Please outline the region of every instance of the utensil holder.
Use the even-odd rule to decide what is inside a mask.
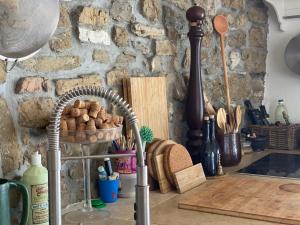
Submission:
[[[221,135],[219,143],[220,144],[220,148],[221,162],[222,166],[226,167],[230,166],[234,166],[240,163],[241,159],[241,150],[240,133],[228,133],[230,134],[225,134]]]
[[[115,179],[117,180],[99,180],[99,194],[102,201],[106,203],[112,203],[117,201],[118,197],[118,191],[119,183],[119,179]]]

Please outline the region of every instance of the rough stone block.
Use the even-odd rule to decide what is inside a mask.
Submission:
[[[139,23],[132,23],[131,26],[131,31],[136,35],[142,37],[149,37],[154,39],[158,39],[163,37],[165,34],[165,32],[163,28],[159,28],[151,26],[149,26]]]
[[[128,46],[129,42],[129,35],[127,30],[125,30],[127,29],[122,27],[116,26],[114,26],[112,34],[113,40],[117,46],[121,47],[125,47]]]
[[[185,14],[182,14],[178,13],[178,11],[171,7],[165,5],[164,7],[163,5],[163,23],[165,28],[167,32],[167,36],[172,40],[175,41],[179,39],[181,35],[187,36],[186,35],[188,32],[188,24],[186,19]]]
[[[0,98],[0,112],[1,110],[0,119],[0,141],[1,145],[0,152],[0,176],[2,177],[6,175],[8,173],[14,170],[19,168],[20,165],[22,160],[22,156],[21,151],[19,147],[17,139],[16,132],[10,110],[9,109],[5,100],[6,99]]]
[[[108,22],[109,18],[109,14],[105,11],[101,9],[90,7],[84,7],[79,17],[79,24],[84,25],[90,25],[94,27],[101,27],[105,26]]]
[[[173,5],[174,4],[179,8],[186,11],[188,9],[191,7],[192,7],[191,1],[189,0],[169,0],[169,3],[170,1]]]
[[[241,10],[245,8],[245,0],[224,0],[222,1],[224,6],[224,7],[233,9],[237,10]]]
[[[115,69],[113,70],[112,70],[108,72],[106,78],[107,76],[107,85],[111,87],[112,86],[118,86],[122,85],[122,79],[128,77],[129,75],[127,70],[125,69],[120,70],[116,69]]]
[[[101,79],[99,74],[92,74],[88,75],[81,75],[77,77],[79,78],[63,79],[57,80],[55,85],[56,87],[56,93],[57,95],[61,95],[74,88],[87,86],[91,86],[100,87],[102,83]]]
[[[257,4],[251,7],[250,8],[248,12],[248,16],[249,20],[256,23],[260,23],[264,24],[267,23],[268,19],[267,8],[262,2],[261,4]]]
[[[51,50],[57,52],[61,52],[72,47],[72,32],[70,31],[54,36],[49,42],[49,45]]]
[[[60,16],[58,26],[60,28],[67,28],[71,27],[71,23],[69,15],[69,11],[66,7],[61,5],[60,8]]]
[[[191,56],[191,52],[190,48],[187,48],[185,51],[185,52],[182,64],[184,69],[188,70],[189,68],[190,70]]]
[[[226,39],[228,40],[228,45],[233,48],[238,48],[246,45],[246,36],[247,36],[245,32],[242,30],[237,30],[235,31],[230,33]]]
[[[102,30],[92,30],[87,28],[79,27],[79,39],[83,42],[90,42],[96,44],[110,45],[110,37],[108,33],[106,31]]]
[[[158,20],[161,14],[161,4],[160,0],[143,0],[141,1],[142,7],[142,14],[149,20],[153,22],[154,21]]]
[[[267,35],[264,27],[254,27],[253,25],[249,31],[249,39],[250,47],[265,48],[267,48]]]
[[[42,92],[42,91],[47,92],[48,90],[48,79],[40,76],[30,76],[28,77],[20,78],[17,82],[15,90],[15,93],[20,94],[25,93]]]
[[[3,61],[0,61],[0,84],[4,83],[6,81],[6,77],[5,64]]]
[[[266,71],[266,59],[267,53],[266,51],[262,51],[251,48],[249,48],[242,51],[242,58],[245,64],[245,66],[247,70],[250,74],[260,74],[265,75]]]
[[[98,50],[94,50],[93,55],[93,57],[92,55],[94,61],[99,62],[105,64],[109,64],[110,62],[110,58],[109,53],[108,51],[99,49],[100,50],[96,49]]]
[[[55,72],[65,70],[71,70],[75,68],[80,67],[80,58],[77,56],[60,56],[56,57],[46,56],[42,56],[40,57],[32,58],[24,61],[19,64],[20,67],[34,72]]]
[[[110,10],[110,14],[112,17],[114,19],[121,22],[128,22],[131,20],[132,14],[132,7],[128,0],[114,0],[112,4],[112,6]]]
[[[134,48],[135,49],[142,52],[143,54],[148,55],[151,51],[151,43],[149,42],[144,43],[146,42],[136,41],[134,42],[132,42],[132,44]]]
[[[54,101],[52,98],[40,97],[38,98],[33,98],[26,100],[25,100],[19,104],[19,124],[24,127],[33,128],[45,128],[49,123],[50,118],[53,110],[54,108]]]
[[[127,65],[135,61],[136,57],[136,55],[134,53],[130,52],[123,52],[117,57],[116,62],[116,64],[120,65],[120,64],[124,66],[129,66]]]
[[[216,13],[215,0],[193,0],[193,4],[194,3],[201,7],[205,10],[206,14],[207,15],[211,16],[215,16]]]
[[[170,55],[174,55],[176,50],[176,49],[172,42],[168,40],[156,40],[155,45],[155,50],[157,55],[166,55],[164,56]]]

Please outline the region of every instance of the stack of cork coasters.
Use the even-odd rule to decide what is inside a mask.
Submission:
[[[60,127],[61,135],[62,140],[66,142],[81,143],[94,143],[104,141],[102,142],[117,139],[120,137],[122,130],[123,117],[109,114],[105,109],[100,103],[96,101],[82,100],[76,100],[74,104],[66,106],[63,111],[60,123]]]
[[[166,193],[170,191],[175,187],[180,194],[195,187],[201,184],[206,180],[201,164],[193,165],[192,160],[188,152],[185,147],[171,140],[165,140],[155,139],[152,143],[147,146],[146,153],[147,153],[146,160],[148,167],[149,174],[150,178],[158,182],[159,188],[162,193]]]

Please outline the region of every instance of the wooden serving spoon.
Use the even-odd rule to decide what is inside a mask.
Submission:
[[[217,113],[217,123],[219,127],[223,130],[224,134],[227,133],[227,126],[226,111],[222,108],[220,108]]]
[[[241,105],[237,105],[236,109],[235,110],[235,122],[236,120],[235,132],[238,132],[240,124],[241,124],[242,116],[242,112],[240,106]]]
[[[219,33],[221,42],[221,51],[222,59],[224,70],[224,82],[226,95],[227,101],[227,111],[229,115],[231,110],[230,106],[231,104],[229,89],[229,85],[227,72],[227,68],[225,52],[224,47],[224,37],[225,35],[228,31],[228,26],[229,28],[228,22],[225,16],[221,15],[216,15],[218,16],[215,16],[213,21],[215,30]]]

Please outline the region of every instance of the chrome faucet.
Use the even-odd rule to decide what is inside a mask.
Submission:
[[[86,96],[94,96],[104,98],[117,106],[122,112],[126,118],[130,126],[132,127],[137,146],[137,174],[136,197],[136,202],[134,206],[135,211],[134,216],[137,225],[150,225],[149,187],[147,177],[147,167],[144,160],[144,149],[143,149],[136,116],[131,107],[117,94],[109,90],[103,88],[89,87],[82,87],[70,91],[64,94],[58,101],[51,117],[48,134],[49,150],[47,153],[48,162],[49,186],[49,203],[50,225],[62,225],[61,200],[61,179],[60,175],[61,169],[61,153],[59,145],[60,131],[60,121],[63,109],[68,104],[73,100],[79,97]],[[99,155],[97,156],[91,156],[90,158],[104,158],[104,156]],[[76,159],[82,159],[79,155]],[[90,157],[85,156],[86,159]]]

